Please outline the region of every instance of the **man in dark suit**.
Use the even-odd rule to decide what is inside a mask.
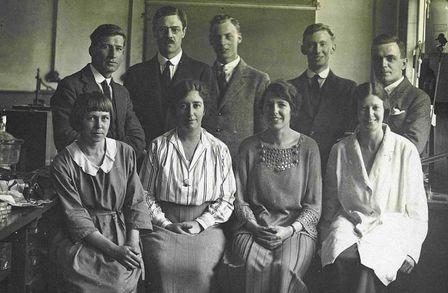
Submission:
[[[238,20],[228,15],[217,15],[210,21],[210,27],[209,40],[215,52],[217,59],[212,68],[217,79],[218,89],[218,95],[208,101],[207,114],[204,123],[204,127],[227,144],[231,153],[234,165],[237,161],[238,147],[242,140],[256,132],[263,130],[263,121],[261,116],[259,103],[262,95],[269,81],[269,75],[246,64],[242,58],[238,55],[238,45],[242,42],[242,37]]]
[[[89,49],[89,53],[91,57],[91,63],[86,66],[80,71],[73,74],[65,78],[59,82],[57,89],[51,99],[51,103],[53,118],[54,139],[57,150],[59,151],[79,137],[79,133],[72,128],[70,124],[70,114],[75,101],[80,94],[91,92],[102,92],[107,96],[112,99],[113,105],[113,113],[111,113],[111,119],[110,128],[107,136],[127,143],[133,147],[138,157],[142,154],[145,146],[144,132],[133,110],[133,106],[127,90],[121,85],[113,81],[112,77],[112,73],[118,69],[123,59],[126,37],[122,29],[118,26],[111,24],[104,24],[97,27],[90,37],[91,43]]]
[[[164,6],[157,10],[152,21],[152,29],[158,45],[158,53],[151,60],[131,66],[125,76],[124,85],[129,91],[134,105],[137,116],[142,124],[146,136],[147,144],[153,139],[175,125],[168,113],[168,108],[167,93],[172,84],[183,79],[193,79],[202,81],[210,91],[210,95],[216,94],[216,90],[211,70],[208,65],[188,57],[182,50],[182,41],[185,36],[187,28],[187,16],[183,10],[169,6]]]
[[[429,96],[423,91],[413,86],[403,74],[407,63],[404,43],[396,37],[382,34],[376,37],[373,42],[371,51],[372,55],[372,63],[375,76],[385,89],[389,96],[390,109],[389,116],[383,121],[390,126],[392,131],[405,137],[415,144],[419,152],[422,153],[426,145],[429,136],[431,119],[430,116],[430,108],[431,104]]]
[[[335,52],[336,46],[334,41],[335,37],[329,26],[321,23],[309,25],[304,31],[301,49],[302,54],[307,55],[308,66],[307,70],[300,76],[290,81],[297,89],[302,101],[298,100],[296,105],[300,105],[298,113],[293,114],[291,120],[291,127],[300,132],[313,138],[318,143],[321,157],[322,166],[322,170],[325,170],[329,154],[331,148],[339,139],[343,137],[345,132],[353,130],[356,111],[352,95],[353,90],[356,85],[354,81],[342,78],[337,76],[330,70],[329,65],[330,56]]]

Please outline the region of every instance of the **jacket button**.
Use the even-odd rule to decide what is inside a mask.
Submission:
[[[222,129],[218,128],[217,127],[216,132],[220,133],[218,132],[221,132],[221,130]]]
[[[219,111],[218,116],[222,116],[222,112],[220,112]]]

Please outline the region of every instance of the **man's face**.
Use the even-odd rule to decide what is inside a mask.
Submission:
[[[321,72],[328,67],[330,56],[335,50],[335,45],[331,38],[330,34],[325,30],[320,30],[310,35],[306,36],[303,43],[301,47],[301,52],[307,56],[308,64],[309,69],[317,73]]]
[[[186,30],[183,26],[181,21],[177,15],[170,15],[159,18],[156,25],[153,30],[153,32],[156,38],[159,51],[163,56],[169,59],[176,56],[181,50],[182,40],[184,38]]]
[[[92,44],[89,50],[93,66],[106,78],[110,77],[112,73],[116,71],[122,63],[124,54],[124,40],[123,36],[119,35],[109,36],[102,38],[97,44]]]
[[[397,43],[393,42],[394,43],[390,43],[373,46],[372,51],[372,62],[373,68],[375,75],[380,82],[385,86],[389,85],[400,79],[402,76],[402,70],[404,70],[406,65],[406,58],[402,58],[399,47]]]
[[[225,21],[225,22],[213,25],[210,32],[210,42],[217,56],[217,60],[223,64],[226,64],[236,59],[238,55],[238,45],[242,40],[241,34],[237,30],[235,26],[229,21]]]

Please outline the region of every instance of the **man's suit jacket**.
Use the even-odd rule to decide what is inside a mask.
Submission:
[[[160,66],[156,55],[152,59],[132,66],[125,75],[124,84],[129,91],[133,102],[136,114],[140,121],[145,132],[147,146],[155,138],[159,136],[174,126],[174,122],[168,117],[168,103],[167,98],[163,96],[161,80]],[[184,79],[192,79],[202,81],[208,88],[211,95],[216,95],[216,88],[212,71],[207,64],[198,61],[189,57],[183,52],[177,69],[171,81],[171,84]]]
[[[392,131],[407,138],[416,145],[419,153],[422,153],[426,145],[429,136],[431,119],[430,116],[430,110],[431,102],[429,96],[423,91],[413,86],[406,77],[392,92],[389,96],[390,110],[388,118],[384,120],[390,127]]]
[[[307,77],[305,72],[298,77],[289,81],[298,89],[298,99],[302,98],[303,101],[297,100],[298,110],[291,118],[291,127],[299,132],[309,136],[315,140],[318,144],[320,152],[322,165],[322,170],[325,170],[329,154],[331,148],[338,140],[344,136],[344,132],[353,130],[356,117],[356,104],[353,98],[353,91],[357,83],[353,81],[336,76],[331,70],[320,90],[320,103],[317,111],[313,111],[311,99],[311,92]]]
[[[102,92],[95,80],[89,64],[81,70],[65,78],[59,82],[57,89],[51,99],[51,105],[53,116],[54,139],[57,150],[59,151],[79,137],[79,133],[70,126],[70,115],[75,101],[80,94],[92,92]],[[142,155],[145,145],[144,132],[133,110],[133,106],[126,88],[112,80],[111,84],[113,96],[113,105],[116,115],[116,137],[113,138],[127,143],[133,147],[137,156]]]
[[[204,128],[227,144],[231,153],[232,160],[236,163],[239,145],[243,139],[254,134],[254,133],[263,130],[263,118],[261,114],[260,103],[261,97],[269,82],[269,75],[248,65],[241,59],[239,63],[234,70],[225,92],[221,99],[219,94],[208,101],[206,117],[204,119]],[[218,76],[217,71],[217,67],[213,65],[214,76]]]

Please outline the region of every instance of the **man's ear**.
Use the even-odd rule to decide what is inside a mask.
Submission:
[[[335,52],[336,48],[336,44],[333,42],[332,41],[331,49],[330,53],[333,54]]]
[[[238,43],[239,45],[242,41],[242,34],[240,33],[238,33]]]
[[[92,56],[93,54],[93,45],[90,45],[89,48],[88,52],[89,50],[89,55]]]
[[[300,47],[300,51],[303,55],[307,55],[307,51],[304,45],[305,44],[300,44],[300,43],[299,41]]]
[[[182,38],[184,38],[186,34],[187,30],[187,26],[183,29],[183,33]]]
[[[400,69],[405,70],[406,69],[406,65],[408,60],[407,58],[403,58],[402,61],[402,68]]]

